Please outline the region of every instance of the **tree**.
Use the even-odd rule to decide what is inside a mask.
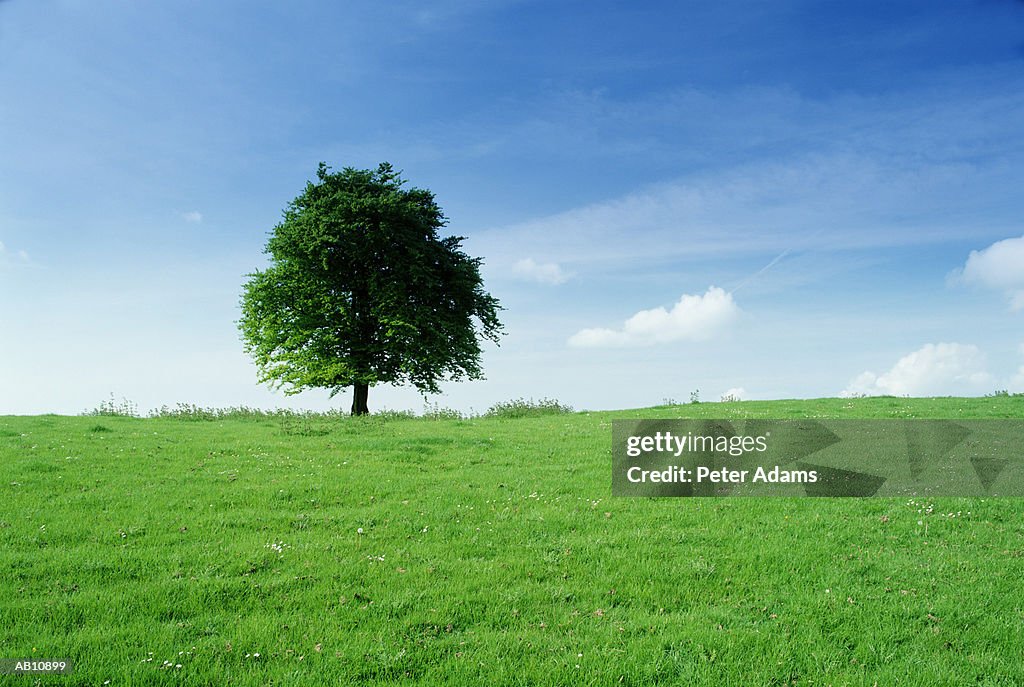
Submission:
[[[497,343],[502,331],[499,302],[484,290],[479,268],[481,261],[461,251],[462,236],[439,237],[439,230],[448,224],[431,191],[408,187],[389,163],[381,163],[376,170],[345,169],[335,172],[321,162],[315,182],[308,182],[303,192],[289,204],[265,246],[271,263],[267,269],[249,274],[241,300],[242,317],[238,323],[246,349],[258,366],[260,382],[269,382],[290,394],[310,388],[329,388],[332,396],[349,387],[353,388],[352,415],[367,414],[368,389],[378,383],[411,384],[424,393],[437,393],[440,380],[482,379],[480,342],[485,338]]]

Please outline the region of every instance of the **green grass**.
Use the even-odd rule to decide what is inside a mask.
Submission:
[[[95,417],[0,417],[0,657],[73,658],[75,674],[40,678],[43,684],[311,685],[316,684],[721,685],[1024,685],[1024,525],[1020,499],[950,499],[912,503],[905,499],[614,499],[610,497],[610,421],[630,417],[807,417],[896,418],[1024,417],[1024,396],[975,399],[864,399],[697,404],[608,413],[553,414],[518,418],[444,419],[230,416],[207,419]],[[20,677],[7,683],[33,685],[36,678]]]

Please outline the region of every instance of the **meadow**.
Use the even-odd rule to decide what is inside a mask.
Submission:
[[[0,417],[0,657],[72,658],[73,675],[6,678],[6,684],[127,685],[499,684],[508,685],[1024,685],[1024,521],[1020,499],[753,498],[631,499],[610,497],[611,420],[622,418],[1024,418],[1024,396],[968,399],[879,398],[685,404],[616,412],[512,412],[468,419],[441,411],[419,419],[391,413],[363,418],[283,414],[182,412],[147,418],[107,415]]]

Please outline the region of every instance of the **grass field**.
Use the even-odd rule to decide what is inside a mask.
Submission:
[[[907,418],[1024,417],[1024,397],[971,399],[861,399],[698,404],[629,411],[463,420],[259,418],[0,417],[0,657],[72,658],[75,674],[39,678],[39,684],[312,685],[316,684],[581,685],[1024,685],[1024,502],[1016,499],[614,499],[610,497],[610,421],[625,417]],[[35,684],[38,678],[20,676],[7,684]]]

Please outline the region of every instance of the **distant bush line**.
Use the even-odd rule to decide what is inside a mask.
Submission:
[[[189,421],[214,421],[232,419],[252,419],[283,420],[289,423],[314,421],[369,420],[385,421],[402,420],[465,420],[483,418],[512,419],[571,413],[575,412],[573,408],[554,399],[517,399],[496,403],[482,413],[471,411],[466,413],[425,401],[423,413],[418,414],[410,410],[382,410],[363,418],[354,418],[347,412],[340,409],[321,411],[282,409],[267,410],[245,406],[215,407],[204,407],[193,404],[179,403],[174,406],[165,405],[151,410],[144,416],[139,412],[137,404],[127,399],[118,400],[112,395],[96,407],[85,411],[80,415],[92,417],[124,417],[139,418],[143,417],[173,419]]]

